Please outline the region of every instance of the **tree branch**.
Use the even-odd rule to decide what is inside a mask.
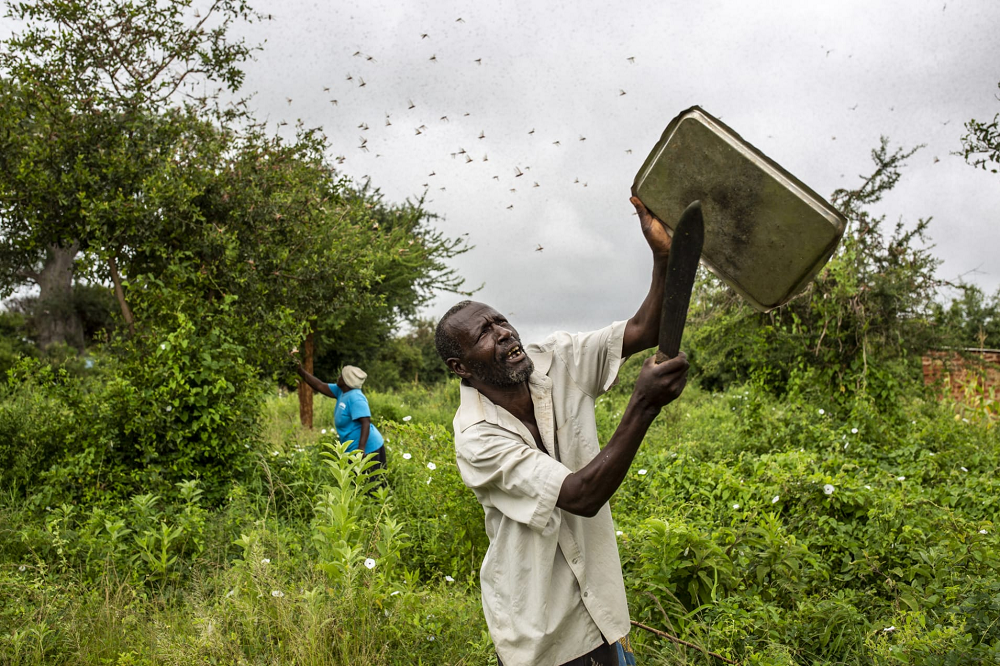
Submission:
[[[129,329],[130,336],[134,336],[135,332],[133,316],[125,297],[115,255],[111,255],[108,259],[109,268],[114,287],[114,291],[122,312],[123,317]]]
[[[632,625],[650,632],[658,636],[684,646],[689,647],[716,658],[728,664],[738,665],[739,662],[734,661],[692,643],[683,640],[666,633],[633,620],[630,621]]]

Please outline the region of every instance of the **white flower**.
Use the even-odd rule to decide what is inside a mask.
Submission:
[[[261,561],[262,564],[268,564],[270,563],[270,559],[268,558],[263,558]]]
[[[397,590],[395,590],[389,595],[391,596],[395,596],[401,594],[401,591]]]
[[[402,420],[405,422],[409,422],[412,418],[412,416],[408,415],[406,416],[404,416]]]
[[[965,467],[963,466],[959,468],[964,472],[968,472],[968,469]]]
[[[638,475],[645,475],[647,474],[647,470],[645,469],[641,469],[639,470],[638,471]]]
[[[740,508],[740,505],[737,503],[736,503],[732,505],[732,507],[735,511],[736,510]]]
[[[825,494],[827,495],[831,495],[835,492],[835,487],[831,484],[825,484],[823,489]]]
[[[166,348],[166,344],[162,342],[160,346],[161,350],[165,350]]]
[[[445,579],[448,582],[454,582],[455,579],[451,576],[446,574]]]
[[[623,534],[623,532],[619,530],[615,532],[617,536],[622,536]]]
[[[276,456],[280,455],[280,452],[276,450],[272,452],[272,456]]]
[[[271,596],[277,598],[279,598],[284,597],[284,593],[278,590],[272,590],[271,592]]]
[[[167,405],[165,409],[166,412],[170,412],[172,411],[172,407],[171,405]]]
[[[244,446],[247,450],[248,449],[250,448],[249,444],[244,444]]]
[[[966,418],[962,418],[962,422],[967,423],[969,423],[969,420]]]
[[[433,642],[435,639],[436,638],[432,635],[429,635],[427,638],[427,640]]]
[[[856,434],[859,432],[857,428],[855,427],[856,428],[852,428],[851,431],[852,434]]]
[[[864,486],[867,490],[871,490],[871,486],[870,485],[866,485]]]
[[[19,572],[23,572],[26,570],[26,566],[24,565],[20,565],[19,568]],[[985,531],[982,531],[982,533],[985,533]]]
[[[410,460],[412,457],[413,456],[409,453],[404,453],[403,452],[402,457],[404,460]]]
[[[428,477],[426,483],[428,486],[431,482],[432,478],[430,477]]]
[[[427,465],[428,469],[432,470],[432,471],[436,469],[436,467],[435,463],[431,462],[428,462]]]
[[[375,560],[371,558],[367,558],[364,563],[365,567],[371,570],[375,568],[376,564],[376,560]]]
[[[771,501],[772,504],[776,503],[779,501],[780,497],[781,496],[777,495],[773,497]]]
[[[888,633],[896,630],[897,629],[893,626],[889,626],[884,629],[883,630],[884,633]]]
[[[899,476],[895,479],[898,481],[905,481],[906,477],[904,476]]]
[[[983,529],[982,529],[978,531],[980,532],[979,533],[984,535],[988,534],[987,530]],[[23,570],[23,565],[21,569]]]
[[[325,435],[326,433],[327,435],[327,431],[325,428],[321,430],[321,434]]]
[[[821,416],[825,414],[825,410],[823,409],[819,409],[818,412]]]
[[[845,443],[844,446],[844,447],[845,452],[848,448],[848,443]]]

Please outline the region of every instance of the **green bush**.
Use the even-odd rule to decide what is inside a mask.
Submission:
[[[58,368],[38,359],[20,357],[7,374],[7,380],[0,388],[0,456],[5,462],[0,468],[0,487],[13,494],[20,495],[35,484],[43,472],[67,456],[83,449],[82,441],[91,429],[90,416],[93,404],[88,395],[88,389],[100,387],[97,379],[74,375],[64,367]]]
[[[114,441],[109,456],[112,465],[136,486],[161,491],[184,479],[201,478],[210,501],[218,501],[232,481],[245,472],[250,462],[250,451],[259,433],[263,386],[256,369],[244,361],[243,348],[227,334],[224,307],[217,312],[201,312],[198,320],[182,311],[174,312],[171,323],[164,322],[129,341],[117,360],[105,394],[107,405],[105,425]]]

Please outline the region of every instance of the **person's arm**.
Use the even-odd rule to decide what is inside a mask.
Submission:
[[[370,417],[365,416],[358,419],[360,426],[360,432],[358,440],[358,449],[364,456],[366,445],[370,432]]]
[[[671,239],[663,223],[649,212],[638,198],[634,196],[629,199],[635,207],[640,220],[642,232],[653,254],[653,274],[650,288],[643,302],[633,317],[628,320],[624,334],[622,352],[624,356],[629,356],[657,345],[659,333],[664,287],[670,250]]]
[[[296,367],[296,371],[303,380],[315,391],[335,399],[335,396],[327,383],[323,382],[303,368],[301,364]]]
[[[678,397],[685,386],[688,367],[687,356],[681,352],[679,356],[657,365],[651,356],[645,361],[634,390],[618,427],[608,443],[597,456],[581,469],[567,476],[561,486],[556,506],[573,514],[589,517],[594,516],[620,486],[650,425],[662,407]]]

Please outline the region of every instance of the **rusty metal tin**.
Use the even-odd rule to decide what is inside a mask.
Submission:
[[[743,139],[729,127],[695,105],[672,120],[636,175],[632,190],[645,206],[667,225],[671,233],[685,208],[694,200],[702,201],[705,230],[702,263],[763,313],[784,304],[802,290],[831,257],[845,229],[847,220],[819,195]]]

